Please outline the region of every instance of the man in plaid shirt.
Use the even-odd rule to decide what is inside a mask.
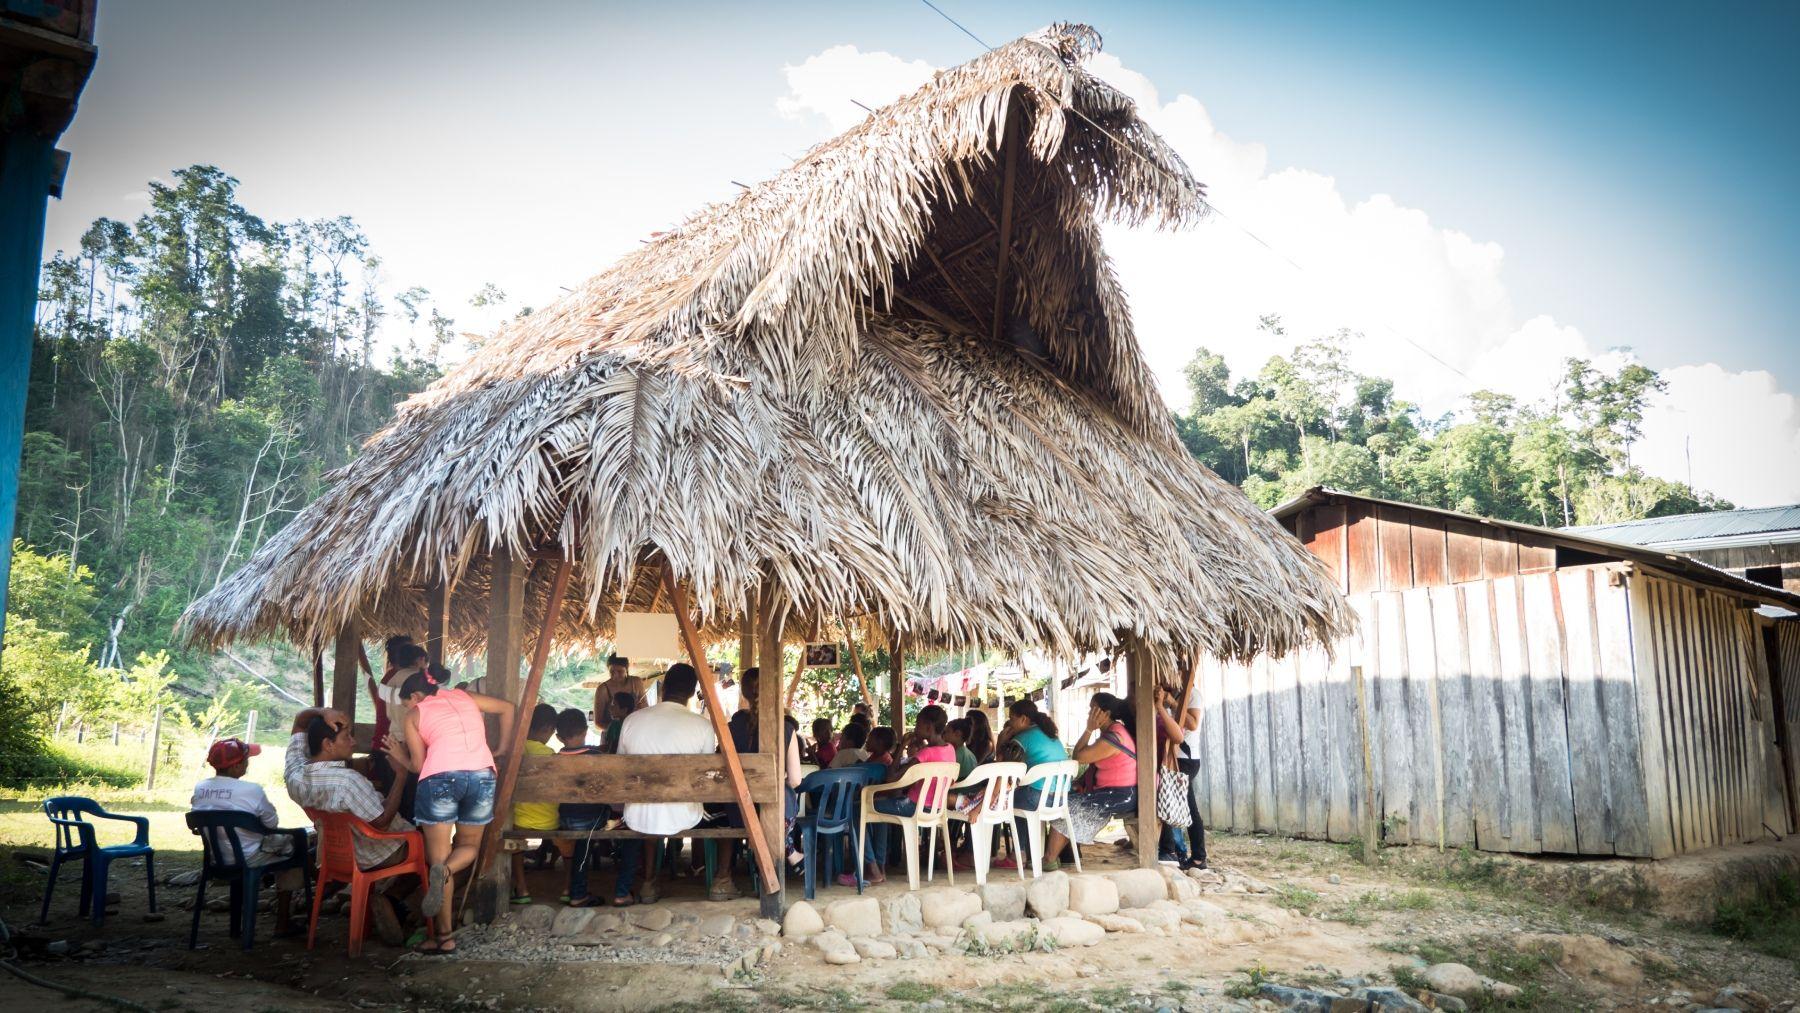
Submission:
[[[307,709],[295,717],[294,730],[284,758],[284,780],[290,798],[304,807],[331,812],[348,812],[378,829],[396,832],[415,831],[414,823],[397,814],[406,782],[397,777],[384,799],[365,775],[348,765],[356,746],[348,718],[342,712],[329,709]],[[370,871],[398,861],[403,857],[400,840],[366,838],[353,830],[353,842],[359,867]],[[378,936],[392,945],[404,944],[405,936],[400,926],[400,913],[384,899],[378,899],[370,906]],[[417,877],[406,876],[388,881],[390,894],[400,898],[417,887]]]

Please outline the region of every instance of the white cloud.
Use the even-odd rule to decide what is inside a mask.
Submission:
[[[777,110],[786,118],[799,119],[810,113],[822,116],[834,132],[843,131],[868,115],[856,102],[875,108],[913,90],[931,78],[934,68],[924,60],[906,61],[884,51],[861,53],[855,45],[839,45],[809,57],[798,66],[786,65],[783,70],[790,92],[776,100]]]
[[[1098,54],[1089,69],[1135,99],[1144,118],[1179,151],[1223,214],[1181,234],[1106,228],[1106,242],[1129,296],[1137,334],[1171,404],[1186,401],[1180,370],[1199,345],[1223,354],[1235,371],[1256,371],[1270,355],[1288,352],[1297,341],[1349,327],[1366,335],[1351,351],[1353,367],[1395,379],[1398,393],[1434,415],[1453,409],[1473,389],[1486,386],[1531,402],[1550,395],[1567,357],[1582,355],[1609,369],[1631,358],[1546,315],[1520,317],[1503,279],[1504,252],[1500,246],[1434,223],[1424,210],[1403,206],[1384,193],[1353,201],[1329,175],[1294,167],[1270,169],[1266,147],[1223,133],[1199,100],[1183,94],[1165,103],[1151,81],[1110,54]],[[1685,481],[1691,439],[1694,483],[1743,505],[1800,501],[1800,405],[1764,371],[1733,373],[1712,363],[1657,365],[1670,388],[1649,408],[1636,458],[1649,472]],[[785,69],[790,92],[776,103],[785,116],[818,113],[836,131],[865,115],[848,98],[875,105],[916,86],[931,75],[928,64],[839,45]],[[1283,316],[1288,336],[1277,343],[1257,327],[1269,312]]]

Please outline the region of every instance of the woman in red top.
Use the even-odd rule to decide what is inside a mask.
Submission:
[[[1049,833],[1044,854],[1047,861],[1059,860],[1070,837],[1080,844],[1089,845],[1110,819],[1137,812],[1136,744],[1124,720],[1129,712],[1126,702],[1110,693],[1098,693],[1092,698],[1088,723],[1072,753],[1073,760],[1090,765],[1091,780],[1069,796],[1069,821]]]

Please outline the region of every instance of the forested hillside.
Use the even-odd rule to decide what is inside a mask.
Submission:
[[[1709,493],[1645,473],[1631,462],[1646,402],[1664,383],[1654,371],[1634,362],[1607,374],[1585,359],[1566,360],[1559,385],[1540,402],[1527,404],[1487,390],[1470,395],[1465,410],[1436,419],[1423,418],[1417,406],[1396,398],[1392,381],[1348,368],[1345,348],[1356,335],[1342,332],[1300,344],[1290,356],[1272,356],[1255,376],[1233,377],[1223,358],[1202,348],[1185,369],[1192,400],[1187,411],[1177,415],[1178,428],[1189,450],[1217,473],[1243,487],[1261,506],[1272,507],[1316,484],[1500,519],[1550,526],[1597,523],[1732,507]],[[1284,338],[1278,317],[1262,321],[1272,339]]]
[[[148,210],[135,222],[96,220],[75,251],[59,251],[44,265],[27,415],[16,537],[26,545],[65,557],[71,575],[83,567],[93,575],[92,612],[65,630],[102,665],[125,666],[141,651],[174,650],[177,667],[195,673],[200,666],[171,645],[171,626],[187,603],[228,574],[318,492],[323,474],[349,460],[401,399],[431,381],[454,322],[419,288],[385,299],[379,256],[350,218],[271,223],[238,202],[238,181],[212,166],[192,166],[148,187]]]

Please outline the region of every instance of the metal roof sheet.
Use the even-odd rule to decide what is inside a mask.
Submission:
[[[1713,538],[1738,538],[1763,534],[1791,533],[1800,539],[1800,504],[1781,506],[1665,516],[1611,524],[1568,527],[1562,530],[1638,545],[1656,545]]]

